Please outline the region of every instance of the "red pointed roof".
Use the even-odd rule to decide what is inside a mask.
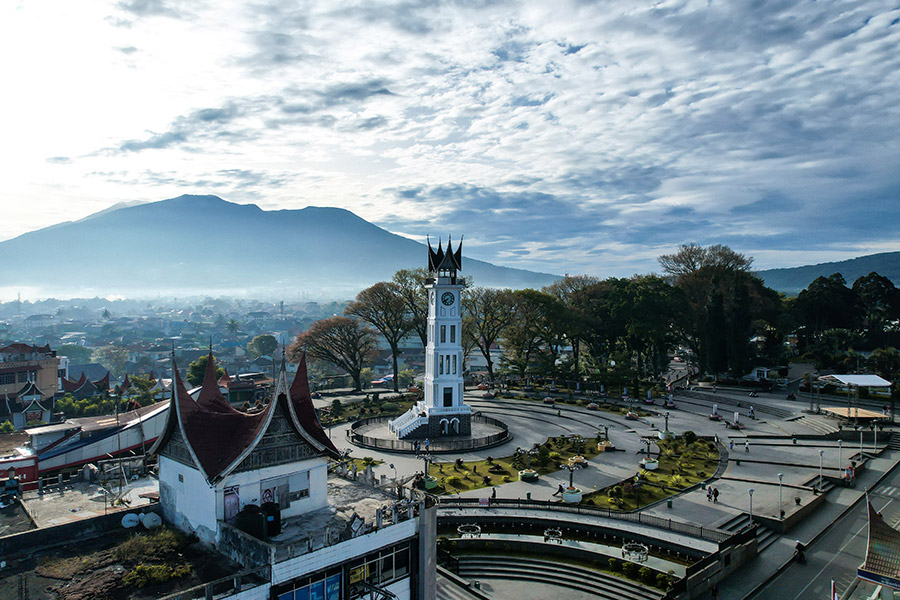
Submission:
[[[123,382],[119,388],[123,391],[129,390],[132,385],[131,380],[130,382],[129,378],[127,373]]]
[[[62,382],[63,392],[68,393],[74,392],[80,388],[84,384],[86,377],[84,373],[82,373],[82,378],[77,381],[70,380],[65,377],[61,378]]]
[[[301,356],[296,374],[290,388],[290,406],[299,426],[304,430],[331,454],[337,458],[340,454],[322,427],[316,414],[309,388],[305,351]]]
[[[222,394],[216,376],[216,364],[212,354],[209,353],[203,383],[197,399],[197,405],[206,410],[225,413],[234,412],[238,412],[228,402]]]
[[[108,391],[110,387],[110,372],[111,371],[107,370],[106,375],[102,378],[92,383],[101,391]]]

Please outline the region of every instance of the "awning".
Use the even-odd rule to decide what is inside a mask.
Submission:
[[[861,387],[890,387],[892,383],[876,375],[868,374],[832,374],[818,378],[821,381],[838,384],[842,386]]]

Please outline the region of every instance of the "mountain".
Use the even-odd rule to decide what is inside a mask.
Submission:
[[[805,288],[814,280],[820,276],[829,276],[837,272],[841,273],[848,285],[852,285],[855,280],[874,271],[888,278],[896,285],[900,286],[900,252],[890,252],[863,256],[838,262],[830,262],[791,268],[784,268],[761,271],[757,273],[765,282],[767,286],[790,295],[795,295]]]
[[[390,279],[398,269],[427,266],[425,245],[386,231],[343,209],[310,207],[299,210],[264,211],[257,206],[230,203],[216,196],[185,196],[157,202],[114,207],[74,222],[65,222],[0,242],[0,262],[3,266],[3,284],[6,289],[36,288],[46,295],[86,296],[115,294],[135,297],[165,295],[240,295],[273,296],[300,292],[335,298],[349,297],[375,282]],[[478,285],[510,287],[543,287],[559,278],[552,275],[498,266],[466,257],[462,273]]]

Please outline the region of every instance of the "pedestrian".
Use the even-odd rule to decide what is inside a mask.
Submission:
[[[711,600],[719,600],[719,593],[717,584],[714,584],[711,589],[711,591],[710,596]]]
[[[495,486],[493,489],[492,487],[492,492],[491,497],[492,499],[496,499],[497,495],[497,491]]]
[[[755,420],[755,416],[754,407],[751,405],[749,409],[749,415],[752,420]]]
[[[557,496],[563,493],[564,489],[562,484],[560,483],[557,490],[554,494],[551,495],[556,496]]]
[[[711,502],[713,498],[713,488],[711,485],[707,490],[707,498],[708,502]]]
[[[713,491],[713,502],[716,503],[717,503],[718,498],[719,494],[719,490],[716,488],[714,488]]]
[[[417,439],[414,443],[414,449],[417,455],[420,451],[420,441],[418,440]]]
[[[430,445],[430,440],[431,439],[427,438],[425,440],[425,448],[426,452],[429,451]]]
[[[745,441],[744,448],[745,446],[745,452],[748,452],[748,454],[750,450],[749,441]]]
[[[735,441],[731,440],[729,446],[730,444],[730,450],[733,451],[734,449],[734,442]]]

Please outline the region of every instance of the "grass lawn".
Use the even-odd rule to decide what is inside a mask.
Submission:
[[[493,458],[491,462],[486,460],[458,463],[454,461],[431,463],[428,474],[438,479],[440,487],[432,491],[438,494],[452,494],[501,484],[518,480],[518,471],[526,468],[524,458],[513,456]],[[598,454],[596,440],[586,438],[578,445],[567,437],[549,438],[542,446],[545,450],[540,451],[547,457],[542,459],[540,455],[532,457],[530,467],[541,475],[554,472],[559,470],[559,464],[564,463],[571,457],[580,454],[589,460]]]
[[[361,458],[354,458],[349,461],[356,466],[356,470],[360,472],[364,471],[367,465],[371,464],[373,467],[384,463],[384,461],[379,459],[375,459],[372,457],[365,456]]]
[[[631,511],[676,494],[707,479],[715,472],[719,458],[719,453],[715,444],[707,440],[697,440],[687,446],[682,438],[657,442],[660,448],[659,467],[653,471],[641,470],[641,483],[635,490],[632,478],[584,496],[583,502],[614,510]]]
[[[411,396],[404,396],[396,400],[384,401],[362,400],[341,405],[336,414],[334,408],[316,409],[320,422],[324,427],[328,427],[365,418],[379,416],[397,416],[407,411],[415,402],[415,398]]]

